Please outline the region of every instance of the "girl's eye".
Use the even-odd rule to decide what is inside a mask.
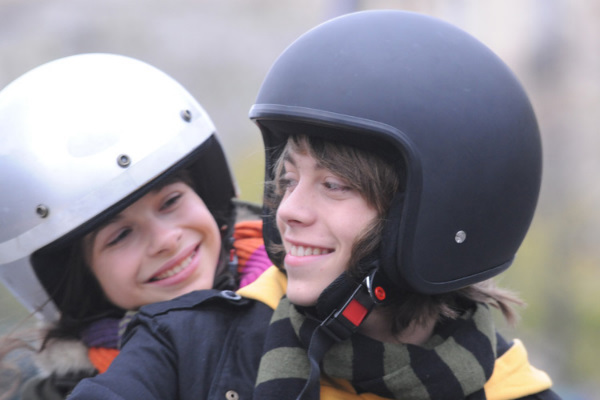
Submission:
[[[166,210],[171,208],[175,206],[179,201],[182,198],[183,194],[181,193],[176,193],[171,196],[161,205],[160,209],[162,210]]]
[[[124,228],[119,231],[114,238],[110,239],[108,243],[107,242],[107,247],[110,247],[115,245],[119,243],[125,239],[131,233],[131,229],[129,228]]]

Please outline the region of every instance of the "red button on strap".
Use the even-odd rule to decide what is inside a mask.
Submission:
[[[353,299],[344,310],[342,313],[343,316],[356,326],[360,325],[367,314],[368,310],[361,304],[355,299]]]

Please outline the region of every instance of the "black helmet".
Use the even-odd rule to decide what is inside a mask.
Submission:
[[[380,257],[383,272],[395,285],[428,294],[448,292],[494,276],[509,267],[528,229],[536,207],[541,179],[541,142],[535,115],[525,92],[509,68],[487,47],[465,32],[436,18],[404,11],[379,10],[353,13],[326,22],[303,35],[288,47],[268,72],[250,114],[261,130],[266,150],[266,180],[272,179],[272,167],[289,132],[301,132],[353,145],[369,146],[376,141],[391,153],[406,179],[401,201],[394,202],[386,223]],[[281,242],[273,219],[266,216],[264,232],[266,242]]]

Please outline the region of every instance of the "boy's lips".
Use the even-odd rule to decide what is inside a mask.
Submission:
[[[303,245],[294,245],[292,244],[288,253],[289,254],[296,257],[313,256],[328,254],[334,251],[332,250],[334,249],[313,246]]]
[[[158,281],[166,279],[179,273],[187,268],[196,255],[200,245],[196,245],[188,255],[178,262],[176,261],[164,267],[160,270],[148,280],[149,283]]]

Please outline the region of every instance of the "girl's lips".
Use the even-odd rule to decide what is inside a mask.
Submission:
[[[179,281],[188,277],[197,264],[197,257],[199,253],[199,244],[193,248],[187,257],[180,261],[165,267],[160,270],[147,281],[149,283],[163,283],[167,285],[179,282]]]

